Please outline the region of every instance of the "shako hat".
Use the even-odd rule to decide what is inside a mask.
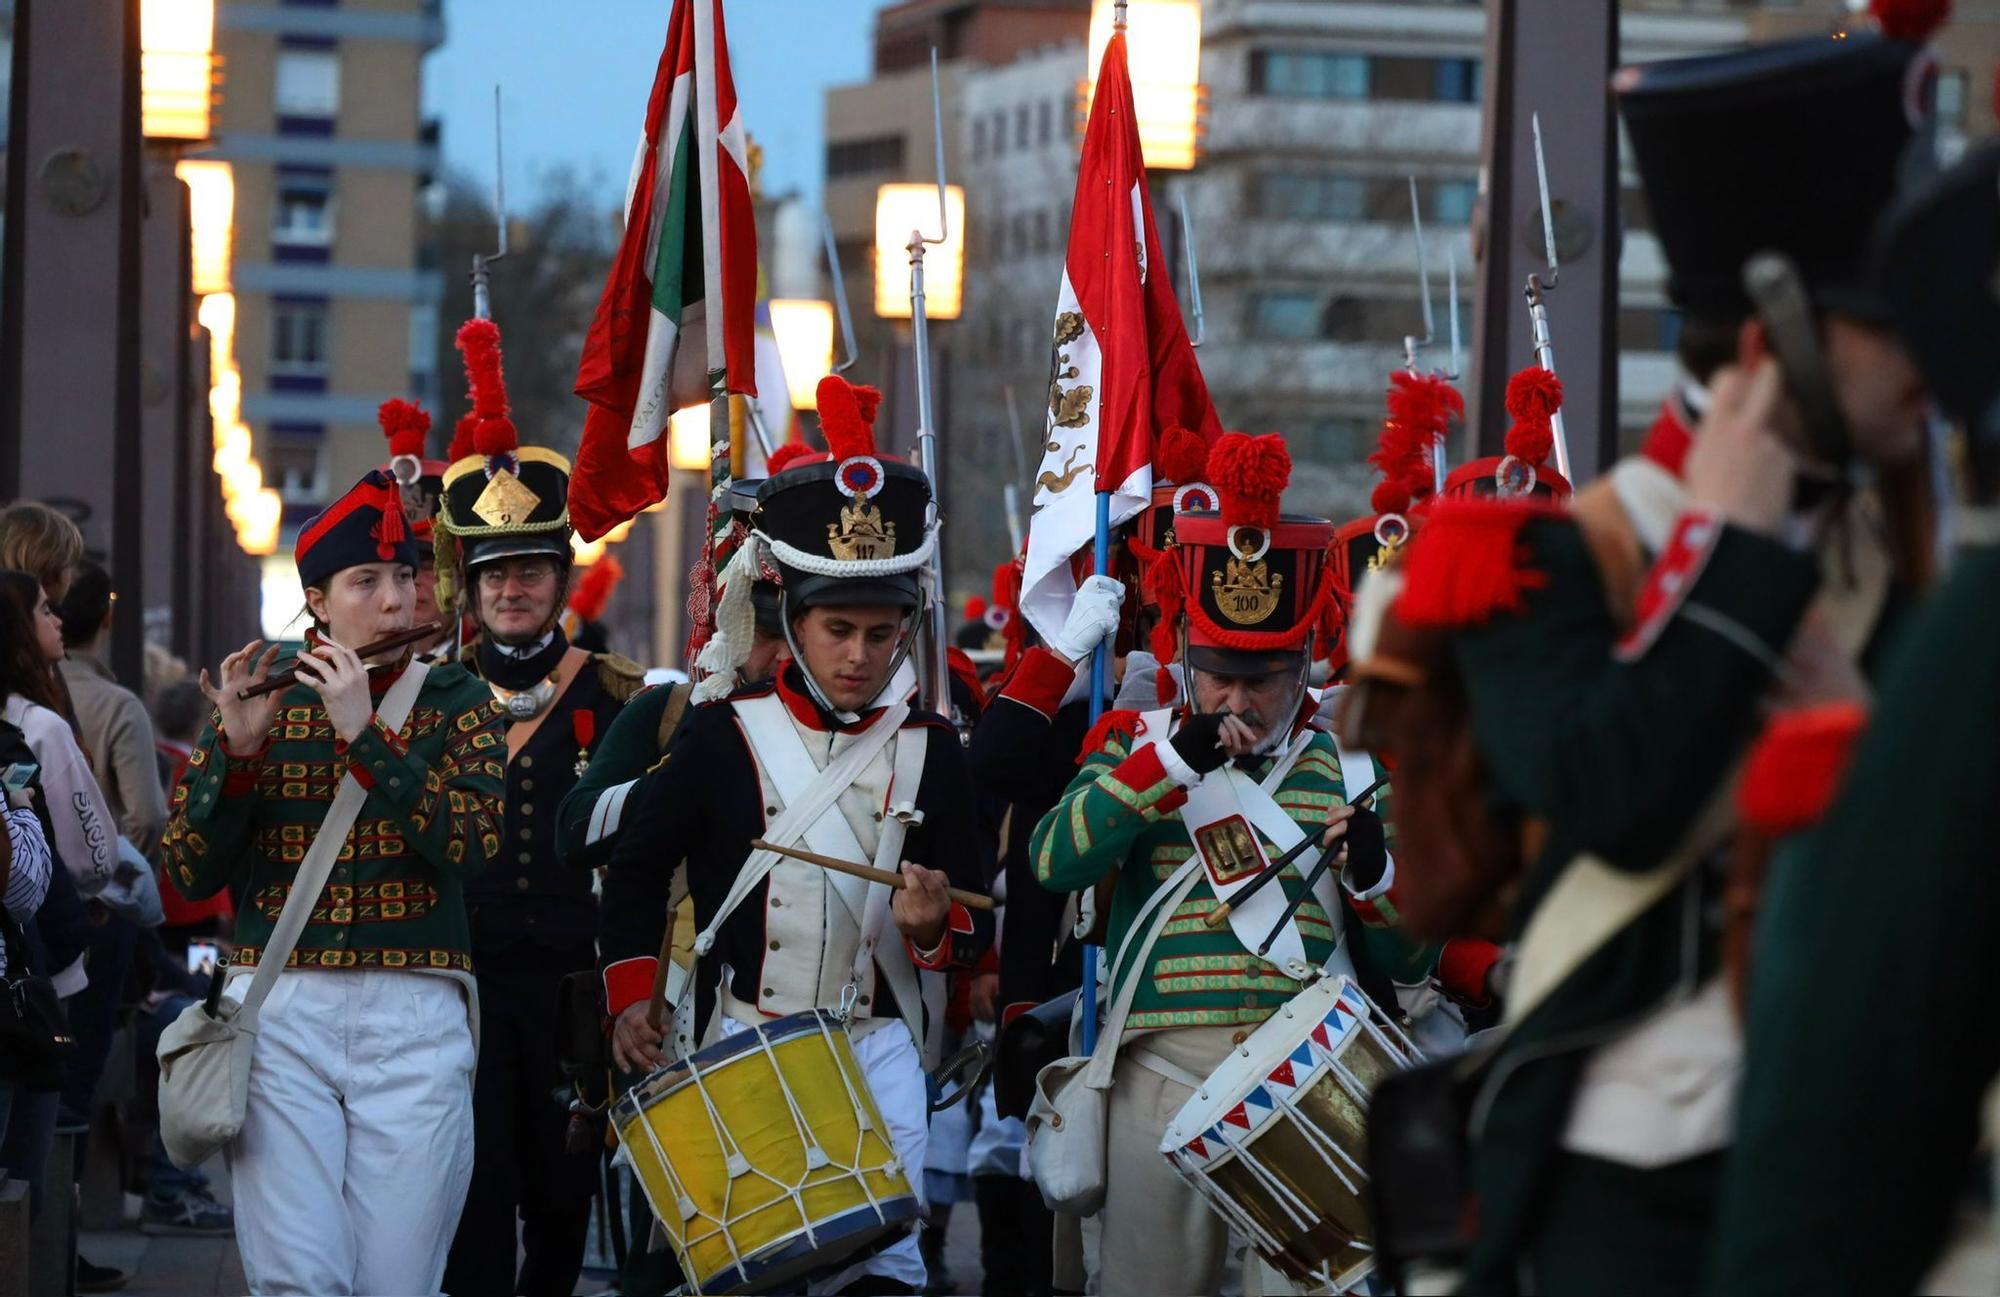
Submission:
[[[1876,221],[1896,188],[1898,166],[1914,134],[1929,118],[1934,63],[1922,43],[1945,5],[1877,0],[1882,33],[1864,27],[1712,54],[1631,65],[1619,70],[1611,81],[1669,272],[1669,296],[1682,309],[1727,320],[1745,317],[1752,310],[1741,278],[1746,261],[1764,251],[1783,253],[1798,267],[1815,304],[1869,316],[1880,307],[1864,289],[1866,255]]]
[[[1228,433],[1214,445],[1205,472],[1218,497],[1219,510],[1181,513],[1174,520],[1180,576],[1180,621],[1186,667],[1223,675],[1260,675],[1302,668],[1327,598],[1327,554],[1334,527],[1323,519],[1280,513],[1280,499],[1291,473],[1291,458],[1281,436]]]
[[[416,540],[403,509],[402,493],[395,479],[381,469],[370,469],[359,482],[303,526],[295,544],[295,562],[301,586],[322,588],[327,580],[345,568],[378,562],[399,562],[416,568],[419,556]]]
[[[450,462],[426,457],[427,439],[433,423],[430,414],[417,404],[393,398],[378,406],[378,423],[388,443],[390,458],[382,468],[397,482],[402,494],[404,511],[424,557],[428,558],[432,547],[434,521],[443,493],[443,478]]]
[[[1442,494],[1447,499],[1502,496],[1526,496],[1545,501],[1566,501],[1573,492],[1569,480],[1547,463],[1554,450],[1553,419],[1562,406],[1563,388],[1557,374],[1532,363],[1512,376],[1506,388],[1505,407],[1512,421],[1505,438],[1505,455],[1483,457],[1458,466],[1447,475]]]
[[[1986,144],[1941,175],[1914,189],[1894,208],[1884,227],[1875,270],[1895,327],[1941,406],[1964,424],[1969,436],[1990,446],[2000,444],[2000,302],[2000,144]]]
[[[877,455],[872,425],[881,397],[874,388],[852,385],[838,375],[828,375],[817,385],[818,410],[829,453],[781,452],[758,492],[753,531],[776,562],[790,613],[826,604],[882,604],[911,609],[921,604],[921,570],[934,550],[934,535],[926,526],[931,494],[927,478],[915,465]]]
[[[439,538],[456,546],[456,564],[466,571],[499,558],[546,554],[566,566],[573,556],[567,501],[571,465],[566,458],[546,448],[521,446],[508,409],[498,328],[491,320],[474,318],[460,328],[457,338],[469,381],[472,409],[460,422],[453,443],[454,460],[444,474],[442,503],[438,521]]]

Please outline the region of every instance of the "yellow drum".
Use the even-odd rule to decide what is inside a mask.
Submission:
[[[919,1206],[838,1015],[818,1009],[751,1027],[656,1072],[617,1100],[611,1114],[623,1151],[672,1244],[691,1290],[706,1293],[767,1291],[788,1285],[903,1233],[918,1216]]]
[[[1352,980],[1333,975],[1304,989],[1232,1051],[1176,1115],[1159,1147],[1170,1163],[1278,1271],[1307,1290],[1346,1293],[1360,1285],[1374,1269],[1373,1238],[1363,1160],[1369,1091],[1383,1078],[1423,1059],[1411,1042]]]

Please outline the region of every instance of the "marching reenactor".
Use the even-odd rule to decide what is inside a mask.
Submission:
[[[599,738],[642,683],[639,668],[616,656],[587,653],[569,644],[559,622],[572,565],[567,460],[542,448],[519,445],[507,413],[497,327],[475,318],[457,336],[472,383],[475,450],[445,471],[439,525],[440,561],[478,631],[463,657],[506,716],[505,823],[497,866],[466,893],[480,978],[483,1045],[475,1090],[476,1174],[452,1252],[446,1285],[456,1293],[569,1293],[580,1273],[597,1150],[568,1146],[569,1115],[552,1098],[560,1083],[557,1023],[558,987],[566,975],[595,969],[596,907],[589,874],[560,867],[556,850],[557,807],[591,762]],[[526,1253],[517,1271],[516,1234]]]
[[[1742,1294],[1951,1291],[1969,1275],[1932,1269],[1969,1184],[1976,1142],[1991,1148],[1994,1118],[1990,1088],[2000,1066],[1992,1032],[1956,1028],[1984,1022],[2000,989],[1989,947],[2000,922],[1992,791],[2000,785],[2000,748],[1993,727],[2000,683],[2000,533],[1992,528],[2000,492],[2000,303],[1993,278],[2000,265],[2000,147],[1987,145],[1901,203],[1885,237],[1879,278],[1898,325],[1941,403],[1963,426],[1976,505],[1961,520],[1962,549],[1948,578],[1907,632],[1856,752],[1827,737],[1829,717],[1805,722],[1769,789],[1802,816],[1828,811],[1820,827],[1777,861],[1751,977],[1745,1077],[1717,1221],[1708,1291]],[[1893,903],[1857,906],[1853,898],[1887,879]],[[1983,1270],[1990,1221],[1982,1220],[1971,1250]]]
[[[1278,513],[1291,462],[1280,438],[1228,434],[1214,447],[1207,470],[1221,509],[1175,518],[1180,662],[1188,682],[1184,707],[1110,712],[1086,741],[1087,757],[1066,794],[1035,830],[1030,852],[1041,885],[1064,891],[1087,889],[1116,873],[1105,949],[1114,952],[1165,903],[1173,916],[1154,943],[1111,968],[1107,995],[1130,1004],[1110,1089],[1100,1271],[1105,1292],[1219,1291],[1230,1229],[1160,1155],[1161,1134],[1204,1077],[1323,968],[1358,976],[1382,1005],[1395,999],[1354,937],[1354,926],[1387,922],[1394,876],[1376,813],[1346,804],[1350,789],[1331,737],[1314,729],[1308,676],[1322,603],[1331,523]],[[1346,866],[1305,890],[1312,859],[1282,865],[1276,882],[1232,909],[1227,926],[1211,927],[1202,919],[1262,871],[1267,843],[1288,847],[1310,835],[1325,850],[1345,841]],[[1191,848],[1201,867],[1184,876]],[[1268,957],[1255,953],[1275,930]]]
[[[1913,99],[1922,46],[1861,30],[1623,69],[1613,83],[1684,322],[1679,347],[1687,375],[1643,451],[1576,496],[1571,513],[1517,495],[1440,504],[1408,547],[1391,613],[1362,661],[1349,736],[1396,760],[1406,915],[1413,927],[1511,939],[1506,1035],[1468,1077],[1472,1200],[1455,1213],[1477,1225],[1463,1264],[1472,1290],[1688,1292],[1699,1285],[1722,1151],[1728,1142],[1742,1047],[1718,959],[1732,770],[1773,690],[1810,698],[1851,695],[1928,566],[1923,384],[1879,319],[1863,270],[1868,240],[1924,108]],[[1454,1147],[1462,1133],[1429,1130],[1412,1143]],[[1861,464],[1874,469],[1875,489],[1854,487]]]
[[[672,871],[684,859],[701,935],[694,997],[672,1008],[703,1041],[719,1040],[775,1017],[819,1007],[848,1010],[855,1051],[904,1169],[917,1184],[925,1161],[927,1101],[922,1049],[927,1023],[919,969],[968,968],[991,939],[990,919],[950,900],[946,885],[977,889],[990,868],[956,731],[944,717],[910,708],[913,676],[905,663],[923,607],[921,572],[936,543],[925,522],[930,490],[920,470],[875,453],[871,425],[877,394],[830,375],[819,387],[819,411],[831,454],[799,457],[764,481],[757,494],[756,528],[724,574],[718,627],[748,629],[756,564],[768,553],[781,574],[780,624],[792,657],[769,683],[747,686],[695,708],[661,764],[636,789],[604,878],[601,937],[615,1058],[621,1068],[641,1074],[663,1065],[662,1036],[647,1020]],[[819,1281],[814,1290],[836,1291],[856,1274],[873,1276],[871,1291],[919,1291],[927,1274],[912,1233],[852,1271]],[[903,873],[907,886],[896,891],[750,846],[760,837],[784,848],[803,840],[823,853]],[[731,641],[748,653],[749,635]]]
[[[258,1010],[246,1114],[229,1152],[238,1245],[252,1292],[436,1293],[473,1166],[472,1087],[478,1020],[471,935],[462,888],[501,850],[502,713],[485,687],[461,668],[414,662],[406,646],[365,656],[367,648],[411,627],[417,554],[396,481],[374,470],[301,530],[295,559],[314,625],[296,662],[296,683],[252,698],[244,694],[269,679],[276,651],[254,642],[224,661],[217,682],[201,681],[218,709],[194,747],[162,846],[164,869],[183,894],[195,900],[228,887],[239,900],[226,1000],[252,995],[249,971],[276,960],[284,967]],[[287,952],[269,949],[301,870],[324,869],[302,931]],[[343,817],[345,779],[366,793]],[[344,842],[334,856],[314,847],[329,832]]]

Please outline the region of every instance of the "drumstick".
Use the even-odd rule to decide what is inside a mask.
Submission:
[[[1345,842],[1338,840],[1328,847],[1305,877],[1303,885],[1297,895],[1289,900],[1277,922],[1258,948],[1257,954],[1260,958],[1266,955],[1279,936],[1291,921],[1294,914],[1311,892],[1314,886],[1344,848]]]
[[[764,850],[850,876],[884,884],[896,890],[905,889],[908,885],[905,877],[901,874],[807,851],[779,846],[757,838],[749,844],[753,849]],[[996,907],[992,896],[967,891],[953,887],[947,889],[952,900],[971,909],[990,911]]]
[[[419,642],[439,632],[442,628],[441,623],[429,622],[381,639],[355,650],[358,657],[365,659],[390,650]],[[291,686],[297,682],[297,672],[295,666],[269,677],[261,682],[239,690],[239,698],[246,700],[266,695]]]
[[[1224,925],[1235,908],[1246,903],[1268,882],[1279,874],[1283,867],[1302,855],[1316,839],[1309,835],[1270,863],[1261,873],[1231,899],[1210,912],[1204,921],[1209,929],[1217,929]],[[1347,804],[1354,805],[1363,804],[1373,797],[1390,778],[1384,775]]]

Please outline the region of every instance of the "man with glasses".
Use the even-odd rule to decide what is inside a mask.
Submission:
[[[569,643],[559,621],[571,575],[572,544],[567,508],[569,464],[553,451],[515,445],[502,394],[474,437],[483,453],[462,457],[445,472],[438,527],[439,606],[450,609],[456,584],[459,609],[476,623],[476,634],[462,662],[485,681],[506,714],[505,818],[501,854],[466,890],[480,1003],[480,1052],[474,1086],[475,1154],[473,1181],[446,1271],[445,1290],[454,1293],[570,1293],[579,1278],[597,1151],[568,1142],[569,1116],[553,1096],[559,1085],[558,987],[567,973],[595,969],[596,904],[589,872],[562,868],[557,859],[557,809],[585,769],[620,708],[642,685],[641,669],[621,657],[583,652]],[[459,334],[469,365],[481,347],[498,345],[491,322],[473,320]],[[525,1257],[517,1269],[517,1229]]]

